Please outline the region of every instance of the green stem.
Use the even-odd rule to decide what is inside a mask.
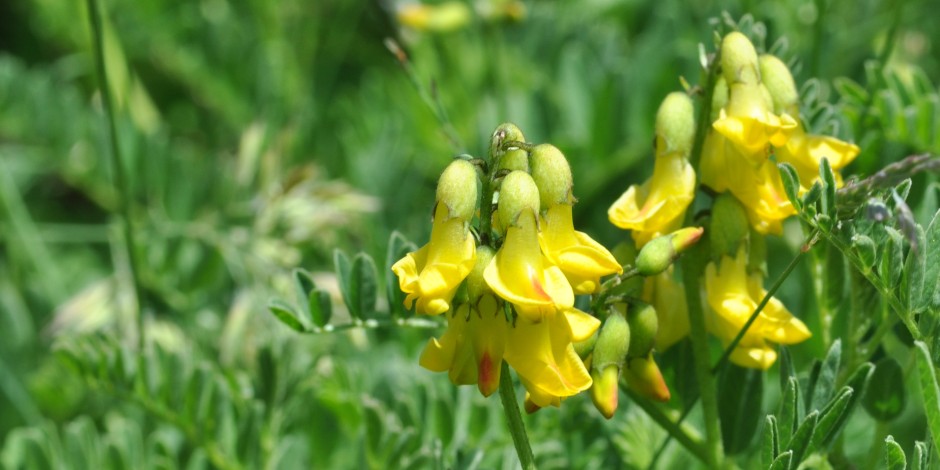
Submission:
[[[513,386],[509,367],[507,362],[503,361],[501,370],[499,392],[506,418],[508,422],[510,432],[522,468],[527,470],[536,468],[534,461],[534,456],[531,449]]]
[[[337,325],[328,324],[322,327],[318,327],[314,326],[307,330],[302,332],[304,334],[324,334],[357,329],[375,329],[391,327],[398,328],[433,329],[437,329],[443,326],[441,322],[423,318],[400,318],[402,319],[386,320],[372,319],[358,320],[348,323]],[[381,314],[387,314],[386,311]]]
[[[661,409],[644,397],[621,385],[621,389],[631,398],[632,402],[641,408],[672,437],[697,458],[703,462],[708,463],[709,457],[708,452],[701,442],[695,439],[686,432],[681,426],[681,421],[675,422],[666,415]]]
[[[144,321],[142,304],[143,298],[136,253],[137,246],[132,225],[130,203],[132,198],[124,171],[123,161],[118,140],[112,99],[105,64],[102,35],[102,23],[99,9],[96,0],[87,0],[87,6],[93,37],[95,61],[103,105],[108,124],[111,162],[121,215],[121,222],[127,253],[130,272],[134,289],[134,305],[136,309],[138,341],[138,345],[141,350],[145,344],[144,335]]]
[[[700,277],[704,268],[701,248],[695,247],[681,259],[683,284],[687,301],[690,324],[690,331],[696,375],[702,402],[705,425],[706,445],[706,463],[709,468],[718,468],[723,459],[723,453],[720,432],[716,390],[711,370],[708,337],[700,294]],[[696,129],[690,159],[691,167],[696,168],[701,159],[705,138],[711,124],[710,119],[713,93],[717,80],[720,61],[719,53],[716,53],[706,68],[705,88],[702,101],[697,118]],[[687,211],[684,226],[692,225],[693,214]]]

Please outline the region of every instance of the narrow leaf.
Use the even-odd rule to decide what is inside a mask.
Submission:
[[[312,321],[312,313],[309,304],[309,300],[310,294],[316,287],[311,275],[305,270],[298,268],[292,272],[296,297],[298,301],[299,310],[297,313],[304,322],[308,324]]]
[[[762,441],[762,463],[764,467],[769,467],[776,458],[779,453],[780,442],[779,433],[776,419],[774,415],[766,415],[765,420]]]
[[[793,166],[788,163],[779,163],[778,167],[786,195],[795,208],[799,210],[802,202],[798,196],[800,181],[797,173]]]
[[[822,213],[830,217],[835,217],[835,199],[836,185],[833,171],[827,158],[821,158],[819,171],[822,184],[822,191],[820,199]]]
[[[925,284],[923,289],[918,296],[914,299],[913,308],[917,311],[924,309],[930,306],[936,307],[940,306],[940,299],[938,299],[940,280],[940,210],[934,216],[927,229],[925,235],[924,251],[925,265],[925,271],[924,276]]]
[[[318,289],[310,291],[307,303],[312,322],[317,326],[322,328],[330,322],[332,311],[332,307],[330,297],[328,292]]]
[[[354,312],[350,306],[353,302],[350,292],[349,280],[351,267],[348,257],[341,251],[337,249],[334,252],[334,267],[342,297],[349,310],[350,314],[353,318],[359,318],[355,315],[359,312]]]
[[[863,268],[863,272],[867,273],[871,271],[875,263],[876,255],[876,247],[874,241],[866,235],[860,234],[856,234],[852,236],[851,241],[852,246]]]
[[[372,258],[364,253],[359,253],[354,257],[349,273],[348,282],[349,298],[350,302],[347,306],[355,318],[370,318],[375,316],[377,296],[377,277],[375,264]]]
[[[797,465],[801,462],[809,446],[819,418],[819,412],[814,410],[813,412],[809,413],[793,435],[787,447],[787,451],[792,451],[792,464]]]
[[[790,377],[795,377],[796,375],[791,356],[788,347],[781,345],[779,349],[780,369],[780,386],[781,394],[787,388]]]
[[[915,441],[914,451],[914,460],[912,464],[912,470],[928,470],[929,468],[930,455],[931,453],[929,448],[925,442],[921,441]]]
[[[826,436],[823,440],[820,446],[824,449],[828,449],[839,435],[851,416],[861,397],[864,393],[870,381],[874,367],[871,363],[866,362],[857,367],[855,371],[850,375],[845,387],[850,389],[854,392],[850,398],[844,412],[842,412],[832,425]]]
[[[938,386],[935,368],[929,351],[925,343],[919,341],[915,341],[914,351],[917,356],[919,378],[923,399],[925,412],[930,433],[936,448],[940,449],[940,386]]]
[[[821,409],[831,398],[841,359],[841,340],[837,339],[833,343],[829,350],[825,359],[818,369],[814,367],[807,393],[807,412]]]
[[[398,279],[391,271],[392,266],[410,252],[418,251],[415,245],[407,240],[402,234],[397,231],[393,231],[389,239],[385,265],[386,285],[386,292],[390,311],[394,314],[404,315],[410,312],[404,308],[403,303],[406,295],[400,290]]]
[[[273,314],[283,323],[294,330],[300,332],[306,331],[306,329],[299,319],[297,313],[288,305],[282,301],[275,299],[269,302],[268,307],[269,311]]]
[[[779,427],[779,434],[781,437],[781,441],[785,442],[790,439],[798,424],[799,420],[799,401],[800,390],[798,381],[796,377],[791,376],[788,380],[783,396],[781,404]]]
[[[826,445],[830,442],[834,441],[835,436],[840,430],[839,425],[847,416],[850,412],[849,407],[853,403],[854,391],[851,387],[847,387],[842,388],[838,394],[830,402],[821,413],[813,436],[809,453],[815,452],[817,450],[825,450]]]
[[[890,288],[894,288],[897,284],[901,277],[903,266],[903,236],[895,229],[891,227],[885,227],[885,232],[888,235],[883,246],[879,269],[879,273],[883,284]]]
[[[770,466],[768,470],[787,470],[791,468],[791,464],[793,452],[791,451],[786,451],[779,455],[773,462]]]
[[[907,465],[906,457],[904,452],[900,445],[894,440],[893,436],[889,435],[885,440],[885,462],[887,470],[905,470]]]

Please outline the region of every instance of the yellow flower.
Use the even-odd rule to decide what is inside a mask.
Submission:
[[[596,292],[600,286],[599,277],[615,273],[622,273],[622,268],[607,249],[583,232],[575,231],[573,226],[571,205],[560,203],[550,207],[542,217],[542,229],[538,237],[539,243],[546,258],[553,264],[557,265],[564,274],[572,287],[575,294],[590,294]]]
[[[633,185],[608,209],[609,220],[620,228],[632,230],[632,235],[639,248],[657,236],[674,231],[680,227],[684,213],[694,196],[696,178],[694,170],[687,160],[694,134],[694,114],[691,99],[684,93],[675,92],[668,94],[658,109],[656,118],[655,161],[652,177],[640,186]]]
[[[393,272],[398,276],[400,288],[407,295],[403,305],[410,309],[417,299],[416,309],[418,313],[437,315],[450,309],[450,303],[458,287],[473,267],[475,260],[475,242],[466,225],[466,221],[458,217],[448,218],[448,210],[444,204],[438,204],[435,213],[430,242],[418,250],[408,254],[392,266]]]
[[[557,311],[573,307],[574,295],[571,287],[562,271],[545,258],[539,247],[536,215],[539,207],[539,192],[531,176],[521,171],[513,171],[504,178],[501,186],[498,212],[501,225],[506,228],[506,234],[502,245],[494,258],[485,269],[483,276],[490,288],[503,299],[515,305],[517,313],[535,323],[554,316]]]
[[[436,372],[448,371],[450,380],[456,385],[477,384],[482,395],[489,396],[499,387],[500,371],[509,330],[509,325],[497,299],[491,294],[483,294],[475,304],[462,304],[448,316],[448,327],[440,340],[433,338],[429,340],[419,360],[421,366]]]
[[[459,30],[471,21],[471,10],[464,2],[455,0],[433,5],[427,5],[420,3],[412,3],[402,6],[398,11],[396,16],[401,25],[420,31],[437,32],[447,32]]]
[[[780,115],[774,114],[769,94],[758,84],[734,83],[729,86],[730,94],[728,105],[720,111],[719,118],[712,124],[715,130],[729,140],[752,165],[759,165],[769,158],[769,145],[780,147],[786,143],[790,135],[798,126],[797,122],[786,113]]]
[[[755,165],[751,163],[731,141],[718,132],[708,132],[702,153],[701,172],[702,182],[718,192],[730,191],[745,207],[752,226],[761,234],[781,233],[781,221],[796,213],[784,190],[778,170],[774,162],[768,159]]]
[[[652,177],[640,186],[634,185],[628,188],[608,210],[609,220],[618,227],[632,230],[634,239],[639,247],[653,238],[671,232],[680,227],[686,209],[693,199],[695,187],[695,172],[682,153],[673,152],[657,155]]]
[[[540,322],[532,322],[522,315],[517,319],[515,327],[510,330],[505,352],[505,359],[518,373],[528,393],[528,400],[537,407],[558,406],[562,399],[576,394],[589,388],[593,382],[588,371],[574,349],[572,342],[588,339],[601,324],[598,320],[585,313],[572,309],[566,309],[564,313]]]
[[[653,306],[657,314],[658,322],[658,328],[655,341],[656,350],[662,352],[689,334],[690,328],[686,298],[683,285],[674,279],[674,270],[671,265],[667,270],[657,275],[645,279],[642,298],[646,302]]]
[[[815,181],[819,179],[819,168],[822,158],[827,158],[835,176],[838,188],[842,186],[842,179],[839,171],[853,161],[860,151],[858,146],[827,136],[808,134],[801,128],[792,134],[786,145],[776,150],[777,161],[789,163],[795,168],[800,179],[801,193],[809,189]]]
[[[759,273],[747,275],[747,254],[742,246],[735,258],[723,256],[718,268],[713,261],[707,266],[705,283],[706,297],[711,310],[708,323],[709,329],[727,345],[737,335],[766,293],[762,286],[762,280]],[[810,337],[811,333],[802,321],[792,315],[778,299],[771,298],[730,356],[731,361],[742,366],[767,370],[773,363],[777,355],[769,342],[784,344],[793,344],[801,342]]]

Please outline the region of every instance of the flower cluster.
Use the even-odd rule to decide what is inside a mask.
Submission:
[[[609,209],[610,222],[631,232],[638,249],[655,237],[679,229],[695,196],[696,177],[715,194],[709,229],[711,261],[705,268],[703,298],[707,307],[707,329],[728,345],[743,327],[766,293],[762,286],[766,254],[763,249],[765,234],[781,234],[783,220],[796,213],[785,193],[776,163],[785,161],[794,167],[801,181],[800,191],[806,191],[817,179],[821,158],[827,158],[833,170],[841,169],[856,157],[860,148],[832,137],[808,134],[799,121],[799,96],[791,73],[780,59],[770,55],[758,55],[749,38],[735,31],[723,37],[720,54],[721,76],[712,92],[711,125],[706,132],[698,169],[689,160],[695,129],[692,102],[683,92],[668,95],[661,106],[656,118],[655,163],[652,177],[641,185],[630,187]],[[741,366],[766,369],[777,360],[773,344],[795,344],[808,338],[811,332],[778,301],[772,297],[733,351],[729,359]],[[656,349],[665,350],[690,332],[685,291],[670,268],[645,280],[641,298],[655,308],[660,326],[656,335]]]
[[[554,146],[525,144],[523,134],[514,125],[504,124],[495,131],[490,162],[454,160],[439,179],[430,243],[399,260],[392,268],[406,297],[405,305],[423,315],[446,315],[447,328],[442,337],[430,339],[421,356],[420,364],[433,371],[447,371],[454,384],[476,384],[485,397],[497,390],[504,359],[517,372],[527,391],[528,411],[551,405],[558,406],[561,400],[592,387],[592,377],[573,345],[592,339],[602,321],[574,307],[575,295],[597,293],[602,276],[623,272],[621,266],[604,247],[573,227],[572,209],[575,202],[571,172],[565,156]]]

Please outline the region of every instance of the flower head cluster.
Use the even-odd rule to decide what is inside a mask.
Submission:
[[[799,121],[799,98],[792,75],[782,61],[772,55],[759,55],[747,37],[737,31],[723,37],[720,55],[722,74],[711,94],[713,113],[706,133],[698,169],[688,161],[694,134],[692,102],[685,94],[669,94],[658,111],[656,125],[656,157],[653,176],[640,186],[632,186],[608,209],[611,223],[631,231],[638,249],[655,237],[678,230],[695,195],[696,172],[702,184],[719,194],[710,210],[710,261],[705,268],[703,300],[707,308],[707,328],[727,345],[736,337],[767,293],[762,286],[766,253],[762,250],[765,234],[780,234],[783,220],[796,213],[784,190],[777,163],[783,161],[795,167],[803,192],[818,179],[818,168],[824,157],[835,171],[844,167],[860,152],[857,146],[831,137],[808,134]],[[729,356],[733,362],[746,367],[766,369],[777,360],[773,344],[795,344],[810,337],[809,329],[772,296]],[[641,297],[655,309],[659,323],[655,347],[660,350],[667,348],[689,333],[688,305],[685,290],[669,269],[646,278]]]
[[[493,158],[490,162],[453,161],[445,171],[438,184],[436,210],[429,244],[399,260],[393,267],[407,304],[421,314],[447,316],[447,329],[441,337],[429,340],[419,363],[432,371],[447,371],[453,384],[475,384],[486,397],[498,388],[503,360],[516,370],[527,391],[528,410],[559,404],[561,400],[589,388],[593,380],[573,344],[588,340],[598,331],[600,320],[573,307],[575,295],[597,292],[602,276],[622,272],[621,266],[604,247],[573,227],[572,208],[575,202],[571,172],[563,153],[551,145],[526,145],[521,132],[512,124],[504,124],[494,133]],[[478,168],[484,168],[483,191],[479,192]],[[479,241],[469,227],[476,221]],[[481,207],[496,199],[496,206]]]

